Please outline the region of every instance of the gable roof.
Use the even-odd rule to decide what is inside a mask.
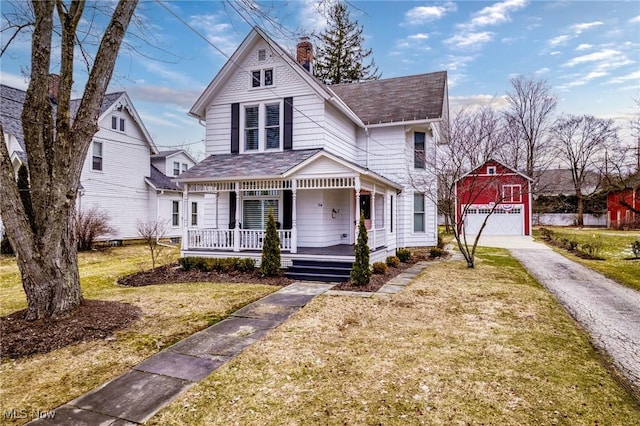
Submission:
[[[27,91],[0,84],[0,111],[4,132],[15,137],[23,151],[26,151],[24,141],[24,137],[22,129],[21,116]],[[126,109],[137,123],[140,127],[153,152],[158,152],[155,145],[126,92],[113,92],[105,95],[100,109],[98,122],[106,117],[107,113],[114,108]],[[74,118],[81,103],[80,99],[73,99],[70,104],[70,112]]]
[[[455,181],[457,182],[471,175],[477,174],[478,171],[489,164],[497,164],[513,173],[518,175],[532,182],[534,179],[510,167],[499,161],[492,158],[490,158],[477,167],[468,172],[464,174],[459,178]],[[498,177],[505,174],[497,174],[494,176]]]
[[[444,112],[447,75],[446,70],[432,73],[346,84],[330,85],[329,89],[338,95],[360,118],[366,125],[409,121],[437,119],[442,118]]]
[[[167,176],[160,171],[155,166],[151,165],[150,168],[150,177],[145,177],[145,181],[155,189],[158,190],[183,191],[182,190],[179,185],[174,182]]]
[[[188,158],[194,163],[194,164],[198,162],[186,151],[182,149],[178,149],[174,150],[169,150],[161,151],[155,154],[151,155],[151,160],[158,159],[165,159],[181,153],[182,153]]]
[[[230,181],[251,179],[286,178],[320,157],[326,157],[364,175],[368,175],[386,183],[394,188],[401,189],[400,185],[370,170],[330,153],[323,149],[307,149],[303,150],[288,150],[277,152],[267,152],[251,154],[231,154],[211,155],[192,168],[184,172],[172,180],[179,182],[217,181]]]

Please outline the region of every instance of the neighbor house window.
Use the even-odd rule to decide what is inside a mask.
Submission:
[[[419,169],[425,169],[425,132],[414,132],[414,168]]]
[[[257,70],[251,71],[251,87],[256,88],[266,86],[273,86],[274,82],[274,69],[263,69],[261,70]]]
[[[191,207],[191,226],[197,226],[198,224],[198,203],[196,202],[192,202]]]
[[[179,201],[172,201],[172,226],[174,227],[178,227],[179,225]]]
[[[103,171],[103,146],[102,142],[94,141],[92,149],[92,170]]]
[[[180,173],[180,163],[178,162],[173,162],[173,174],[174,176],[178,176]]]
[[[259,146],[259,107],[257,106],[245,107],[245,151],[257,150]]]
[[[182,172],[184,172],[188,170],[188,164],[186,163],[182,163]]]
[[[487,169],[487,174],[490,175],[495,175],[496,173],[496,167],[494,166],[488,166]]]
[[[522,202],[522,192],[521,185],[503,185],[503,202],[508,203],[518,203]]]
[[[112,124],[112,130],[118,130],[122,132],[126,131],[125,130],[125,119],[121,117],[116,116],[112,116],[112,121],[111,126]]]
[[[266,229],[266,225],[270,209],[272,209],[275,220],[278,221],[279,213],[279,199],[271,199],[264,198],[260,199],[243,199],[243,229]]]
[[[266,143],[266,149],[276,149],[280,147],[280,104],[272,104],[270,105],[266,105],[265,110],[265,121]]]
[[[414,193],[414,232],[425,232],[425,207],[424,194],[420,193]]]

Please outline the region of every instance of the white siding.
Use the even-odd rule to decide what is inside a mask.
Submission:
[[[325,147],[331,152],[343,158],[353,162],[357,162],[356,131],[357,128],[353,122],[345,117],[342,113],[329,104],[326,104],[325,111],[325,128],[326,138]]]
[[[318,175],[329,176],[349,175],[353,175],[353,170],[345,166],[341,165],[326,157],[321,157],[305,167],[297,176],[301,177]]]
[[[323,247],[340,244],[347,244],[352,243],[353,229],[352,230],[353,219],[351,210],[352,190],[306,190],[297,192],[297,215],[298,247]]]
[[[159,170],[167,176],[173,177],[173,163],[176,162],[180,163],[180,171],[182,174],[182,165],[187,164],[189,169],[195,165],[195,164],[187,155],[182,152],[179,152],[164,158],[159,158],[153,159],[151,163]]]

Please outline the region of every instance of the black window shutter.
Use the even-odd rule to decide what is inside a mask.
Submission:
[[[235,227],[235,223],[236,217],[235,219],[236,209],[236,193],[234,192],[229,192],[229,229],[234,229]]]
[[[284,132],[283,136],[284,140],[283,147],[284,150],[292,150],[293,146],[292,135],[293,109],[293,97],[288,97],[284,99]]]
[[[239,103],[233,103],[231,106],[231,154],[239,153],[239,117],[239,111],[240,111],[239,107]]]
[[[283,195],[283,229],[292,229],[292,217],[293,199],[291,190],[284,190]]]

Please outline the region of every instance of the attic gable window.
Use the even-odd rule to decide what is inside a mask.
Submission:
[[[116,116],[112,116],[111,125],[112,130],[120,131],[121,132],[125,132],[125,119],[121,117]]]
[[[258,52],[258,61],[265,61],[266,57],[266,50],[264,49],[259,49]]]
[[[267,69],[257,70],[251,71],[251,88],[255,88],[273,86],[274,84],[274,70],[271,68]]]
[[[496,173],[496,167],[494,166],[488,166],[487,169],[487,174],[490,175],[495,175]]]

